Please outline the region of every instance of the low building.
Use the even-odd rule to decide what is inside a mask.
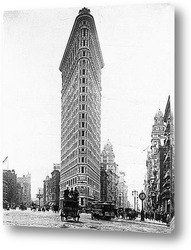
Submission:
[[[17,176],[15,172],[15,170],[3,170],[3,188],[5,188],[5,190],[3,190],[3,192],[6,198],[9,205],[9,206],[16,205],[17,201]]]
[[[59,205],[60,195],[60,164],[54,164],[53,167],[54,170],[51,173],[51,177],[47,176],[46,175],[46,179],[43,182],[43,199],[44,205],[50,204]]]

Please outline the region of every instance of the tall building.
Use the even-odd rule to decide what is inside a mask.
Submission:
[[[119,202],[118,203],[119,207],[125,207],[123,208],[127,207],[127,187],[125,179],[125,172],[120,171],[119,174],[118,192],[118,198]]]
[[[101,201],[105,202],[111,202],[115,203],[116,206],[118,206],[118,191],[119,175],[118,166],[115,162],[115,156],[113,151],[113,147],[111,143],[112,142],[107,141],[107,142],[104,146],[104,148],[101,154],[101,161],[100,165],[101,181]]]
[[[17,184],[18,182],[21,186],[22,190],[22,202],[27,204],[29,206],[31,203],[31,174],[29,173],[26,175],[21,176],[23,177],[17,177]]]
[[[146,209],[154,211],[159,208],[160,204],[160,152],[160,148],[164,143],[165,138],[164,135],[165,130],[165,126],[163,118],[163,114],[161,110],[159,108],[159,111],[155,114],[154,121],[154,125],[152,126],[151,141],[151,148],[149,152],[148,152],[146,164],[147,168],[147,174],[145,184],[145,190],[147,198],[146,199]]]
[[[174,124],[174,118],[172,113],[170,100],[170,96],[169,95],[165,110],[164,117],[164,122],[166,125],[164,146],[161,146],[160,150],[161,162],[161,181],[160,192],[161,210],[165,212],[170,214],[171,218],[174,216],[175,212],[175,175],[174,171],[175,163],[174,159],[175,157],[175,145]]]
[[[79,199],[81,206],[85,206],[93,199],[100,200],[100,162],[101,132],[101,70],[104,64],[95,24],[94,19],[88,8],[83,8],[79,13],[75,20],[62,60],[59,68],[62,74],[61,109],[61,161],[60,184],[60,199],[62,200],[63,196],[63,192],[67,185],[70,187],[77,187],[80,194]]]
[[[50,202],[55,205],[59,206],[60,186],[60,171],[58,169],[54,169],[51,174],[52,175],[50,181]]]
[[[43,201],[44,205],[45,205],[49,204],[50,200],[50,177],[48,176],[47,175],[44,181],[43,179]]]

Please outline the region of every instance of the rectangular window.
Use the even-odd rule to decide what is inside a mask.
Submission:
[[[85,83],[85,78],[82,78],[82,83]]]
[[[85,135],[85,131],[83,130],[81,132],[83,137]]]
[[[85,56],[85,51],[83,51],[83,56]]]
[[[85,117],[85,113],[82,113],[82,119],[86,118]]]
[[[84,206],[84,198],[81,198],[81,206]]]
[[[84,145],[84,140],[81,140],[81,145]]]
[[[82,99],[82,101],[85,101],[85,96],[83,94]]]
[[[83,75],[85,75],[85,69],[83,69],[82,72]]]
[[[82,92],[85,92],[85,87],[82,87]]]
[[[86,126],[85,125],[84,121],[83,123],[82,121],[82,127]]]

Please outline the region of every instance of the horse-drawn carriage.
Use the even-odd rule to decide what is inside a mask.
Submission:
[[[63,200],[62,202],[61,215],[60,213],[61,219],[61,221],[64,221],[64,218],[67,222],[68,219],[73,219],[75,221],[79,221],[80,216],[79,213],[79,207],[78,200],[74,200],[74,199],[68,197],[68,198]]]
[[[71,188],[70,192],[68,186],[66,190],[64,190],[64,195],[61,201],[60,208],[61,206],[61,221],[68,220],[68,219],[72,219],[75,221],[79,221],[80,216],[79,213],[80,213],[79,200],[78,202],[79,193],[76,187],[74,188],[76,189]]]
[[[137,216],[137,212],[133,209],[129,208],[125,208],[125,218],[131,220],[135,220]]]
[[[110,204],[112,203],[106,202],[94,202],[92,205],[92,209],[91,216],[92,220],[95,219],[112,220],[110,219],[115,217],[114,209],[114,205]]]

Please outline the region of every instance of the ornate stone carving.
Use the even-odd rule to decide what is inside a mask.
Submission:
[[[79,9],[79,14],[90,14],[90,9],[83,7],[85,8],[82,8],[80,11]]]

